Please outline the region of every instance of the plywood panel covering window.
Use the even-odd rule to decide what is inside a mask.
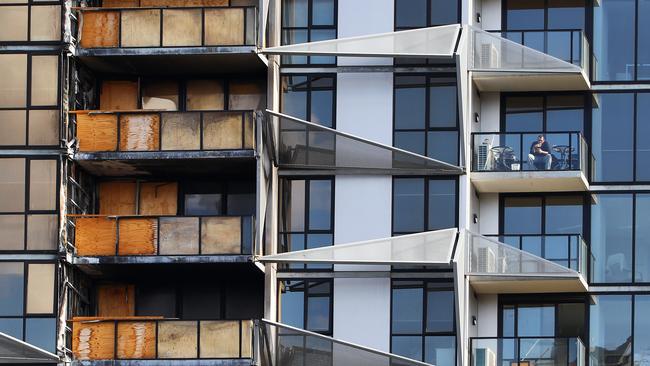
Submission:
[[[188,255],[199,254],[199,218],[195,217],[166,217],[160,219],[159,237],[160,255]]]
[[[115,219],[103,217],[86,217],[75,220],[75,247],[77,256],[111,256],[116,254],[117,230],[117,224]]]
[[[200,150],[200,131],[201,117],[199,113],[162,113],[162,125],[161,150]]]
[[[130,10],[121,12],[121,47],[160,47],[160,11],[156,9],[151,10]]]
[[[157,235],[158,229],[157,220],[153,218],[120,218],[118,224],[118,255],[152,255],[156,254],[157,248]]]
[[[55,265],[50,263],[43,264],[29,263],[28,268],[27,295],[27,313],[36,314],[41,314],[45,313],[49,314],[53,313],[54,303]]]
[[[191,80],[187,82],[187,101],[186,99],[187,110],[224,110],[224,97],[223,82],[220,80]]]
[[[154,359],[156,350],[156,323],[152,321],[146,322],[128,321],[130,322],[120,322],[117,326],[117,359]]]
[[[31,41],[58,41],[61,37],[61,5],[48,5],[46,6],[31,6],[31,12],[30,31]]]
[[[135,285],[113,284],[105,284],[97,287],[97,316],[110,316],[114,317],[123,316],[135,316]]]
[[[125,114],[120,116],[119,122],[120,124],[120,138],[119,147],[121,151],[152,151],[159,150],[159,140],[160,118],[158,114]]]
[[[197,346],[198,341],[197,330],[198,325],[196,321],[164,321],[158,323],[158,357],[162,359],[186,359],[197,358],[198,351]]]
[[[200,325],[201,340],[200,342],[201,358],[240,358],[240,321],[202,321]]]
[[[138,85],[137,81],[121,80],[104,80],[101,85],[100,98],[100,110],[110,111],[127,110],[134,110],[138,109]]]
[[[95,48],[118,47],[119,43],[119,24],[120,14],[116,11],[83,11],[81,18],[80,45],[83,48]]]
[[[2,6],[0,9],[0,41],[28,41],[28,6]]]
[[[145,7],[181,7],[186,6],[190,7],[213,6],[228,6],[228,0],[140,0],[140,6]]]
[[[241,217],[204,217],[201,221],[201,250],[203,254],[239,254],[241,251]]]
[[[118,143],[117,128],[118,123],[117,119],[117,115],[111,114],[77,114],[76,120],[77,124],[77,137],[79,150],[83,152],[108,151],[116,151]]]
[[[263,84],[259,82],[249,81],[232,81],[229,86],[229,109],[234,110],[260,110],[265,109],[266,103],[266,97],[265,88]]]
[[[12,70],[12,72],[3,74],[3,81],[0,85],[0,107],[22,107],[26,106],[27,94],[27,54],[0,54],[0,70]]]
[[[104,215],[136,215],[136,206],[135,202],[136,196],[136,182],[132,181],[119,181],[117,182],[114,181],[110,182],[101,182],[99,185],[99,214]]]
[[[58,56],[48,55],[46,56],[32,56],[31,95],[31,104],[35,106],[50,106],[57,105],[58,95]]]
[[[174,182],[147,182],[140,184],[139,203],[139,214],[144,215],[177,215],[178,187],[178,183]]]
[[[29,128],[28,145],[33,146],[38,146],[59,145],[59,110],[29,110]]]
[[[54,210],[56,207],[56,198],[57,184],[56,180],[57,174],[57,164],[55,160],[30,160],[30,175],[29,206],[30,210]]]
[[[242,114],[234,112],[232,113],[218,113],[204,113],[204,129],[203,133],[204,149],[236,149],[241,148],[242,142]]]
[[[244,44],[244,10],[241,8],[222,8],[218,9],[205,9],[205,45],[220,46],[231,46]]]
[[[163,46],[201,46],[201,38],[202,18],[201,9],[165,9],[163,12]]]

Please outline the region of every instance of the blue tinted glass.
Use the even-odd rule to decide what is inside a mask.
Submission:
[[[601,0],[598,5],[593,7],[593,46],[595,73],[595,80],[602,81],[633,80],[634,76],[635,40],[635,0]]]
[[[394,146],[401,149],[412,152],[422,155],[426,155],[425,148],[425,131],[410,131],[408,132],[400,131],[395,133],[394,142]]]
[[[427,307],[426,332],[454,332],[454,315],[455,299],[453,291],[428,290],[427,293]]]
[[[542,214],[541,199],[533,197],[529,198],[525,197],[507,197],[504,202],[504,220],[503,225],[505,234],[541,234],[541,218]]]
[[[508,30],[539,29],[544,29],[545,5],[543,0],[507,0],[506,4],[507,28]]]
[[[399,286],[405,287],[412,284],[414,288],[393,288],[392,293],[392,334],[418,334],[422,332],[423,299],[424,293],[423,284],[419,282],[399,284]]]
[[[547,43],[546,49],[546,53],[550,55],[570,63],[572,62],[572,32],[563,32],[557,31],[555,32],[548,32],[546,41]]]
[[[400,178],[394,180],[394,196],[393,219],[393,232],[420,232],[424,230],[424,179],[418,178]]]
[[[593,264],[591,268],[592,280],[597,283],[628,283],[632,281],[632,209],[633,199],[631,194],[600,194],[593,197],[591,211],[591,251]]]
[[[555,331],[555,307],[551,305],[552,306],[522,306],[518,307],[517,311],[518,336],[530,336],[534,337],[543,336],[553,336]]]
[[[23,318],[0,318],[0,332],[21,340],[23,339]]]
[[[592,149],[594,160],[593,172],[595,182],[617,182],[632,181],[633,177],[634,114],[634,95],[630,93],[605,93],[594,95],[594,103],[592,115]]]
[[[456,184],[455,180],[429,180],[429,185],[428,230],[436,230],[455,227],[456,225]]]
[[[459,22],[458,11],[458,0],[430,0],[431,4],[430,21],[428,25],[431,26],[449,24],[454,24]]]
[[[430,127],[456,127],[457,123],[457,92],[455,84],[450,86],[435,86],[429,87],[429,91],[430,95],[429,104],[430,109],[429,124]]]
[[[584,29],[585,7],[585,0],[548,0],[548,29],[578,29],[576,30]]]
[[[284,45],[304,43],[308,42],[308,31],[305,29],[288,29],[282,31],[282,44]],[[281,58],[281,62],[284,64],[307,64],[307,56],[284,56],[284,54]]]
[[[308,121],[327,127],[333,127],[334,96],[334,92],[331,90],[314,90],[311,94],[311,117]]]
[[[395,0],[396,23],[396,27],[427,27],[427,0]]]
[[[410,87],[398,86],[395,90],[395,129],[423,129],[425,125],[426,99],[426,90],[424,86],[425,81],[424,77],[412,77],[407,78],[396,78],[395,81],[398,85],[403,82]]]
[[[309,183],[309,230],[331,230],[332,199],[331,192],[332,184],[332,180],[311,180]]]
[[[291,116],[302,119],[307,119],[307,77],[301,76],[284,76],[282,79],[282,112]]]
[[[533,112],[511,113],[506,114],[506,132],[541,132],[543,129],[543,112],[539,111],[540,112]]]
[[[329,246],[333,245],[333,234],[307,234],[307,245],[306,249],[309,249],[322,247]],[[311,269],[332,269],[333,266],[330,264],[306,264],[306,268]]]
[[[431,131],[427,133],[427,150],[427,156],[435,159],[455,165],[458,165],[458,133],[455,131]]]
[[[632,310],[632,297],[628,295],[598,295],[593,297],[590,309],[589,342],[589,355],[590,365],[597,366],[603,366],[616,365],[627,366],[631,365],[630,360],[630,355],[632,336],[631,326]],[[620,362],[612,360],[621,360]]]
[[[583,109],[568,109],[564,110],[547,110],[547,131],[574,131],[578,132],[583,130],[584,113]]]
[[[634,354],[635,364],[647,366],[647,362],[650,358],[650,295],[635,295],[634,318]]]
[[[21,262],[3,262],[0,266],[0,316],[19,316],[23,314],[23,305],[24,273],[24,264]]]
[[[511,306],[504,306],[502,313],[503,331],[503,337],[515,337],[515,308]]]
[[[336,30],[332,29],[310,29],[310,42],[320,41],[334,39],[336,38]],[[310,56],[310,64],[333,64],[336,62],[336,58],[333,56]]]
[[[282,19],[283,23],[283,27],[308,27],[308,0],[283,0],[282,9],[283,18]]]
[[[280,319],[282,323],[299,328],[304,328],[304,283],[295,281],[284,281],[284,287],[285,291],[281,293],[280,304]]]
[[[638,47],[637,51],[638,55],[637,78],[639,80],[646,80],[650,79],[650,0],[638,0],[638,24],[637,35],[638,39],[637,43]]]
[[[637,112],[636,135],[636,181],[650,181],[650,93],[637,93]]]
[[[307,330],[314,331],[327,331],[329,328],[330,318],[329,320],[330,308],[330,297],[308,297],[308,305]]]
[[[539,32],[532,31],[528,32],[525,32],[523,38],[523,44],[526,46],[541,52],[546,52],[545,43],[545,36],[546,38],[545,32]]]
[[[55,341],[56,337],[56,319],[52,318],[27,318],[25,326],[25,342],[29,343],[52,353],[56,352],[56,345]]]
[[[312,15],[312,25],[334,25],[334,0],[313,0]]]
[[[582,234],[583,201],[581,196],[559,196],[557,197],[547,197],[546,202],[545,232],[548,234]]]
[[[417,360],[422,360],[422,336],[392,336],[391,354],[392,353],[405,357]]]
[[[636,194],[635,231],[635,282],[650,282],[650,225],[648,225],[648,218],[650,218],[650,194]]]
[[[424,361],[432,365],[455,365],[456,355],[456,338],[453,336],[427,336],[425,339],[425,357]]]

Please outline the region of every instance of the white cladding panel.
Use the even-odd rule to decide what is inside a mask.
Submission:
[[[338,38],[385,33],[394,31],[394,0],[339,0],[338,5]],[[337,64],[341,66],[358,65],[392,65],[393,61],[389,58],[362,58],[340,57]]]
[[[498,295],[494,294],[488,295],[478,295],[478,317],[477,321],[478,329],[478,337],[497,337],[498,321]]]
[[[499,234],[499,195],[495,193],[481,193],[480,198],[479,225],[480,229],[479,233],[485,235]]]
[[[481,4],[481,24],[477,24],[485,30],[501,30],[501,0],[483,0]]]

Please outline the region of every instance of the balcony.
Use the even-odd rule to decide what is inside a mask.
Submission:
[[[107,364],[100,361],[110,361],[112,365],[157,365],[163,360],[175,360],[173,364],[183,365],[183,360],[193,360],[190,365],[252,365],[253,335],[253,320],[189,320],[165,319],[159,317],[76,317],[72,319],[72,350],[76,364]]]
[[[91,173],[104,176],[110,169],[110,175],[124,175],[131,174],[135,171],[164,172],[170,168],[169,160],[186,160],[178,169],[190,169],[187,160],[206,159],[246,159],[254,162],[255,136],[255,113],[251,111],[213,111],[191,112],[140,110],[136,111],[78,111],[72,112],[77,144],[74,158]],[[167,168],[159,165],[160,160],[166,161]],[[114,161],[108,167],[105,161]]]
[[[249,262],[254,252],[254,219],[250,216],[204,216],[198,217],[180,216],[116,216],[82,215],[74,218],[74,240],[75,254],[74,263],[80,265],[134,263],[174,263]]]
[[[477,293],[540,293],[585,292],[587,288],[586,279],[589,250],[580,235],[516,235],[500,236],[492,238],[469,233],[466,233],[467,240],[466,257],[466,269],[471,285]]]
[[[200,72],[214,66],[213,62],[218,62],[222,72],[240,72],[264,68],[265,61],[256,54],[259,43],[258,9],[254,6],[179,6],[179,1],[173,7],[156,6],[126,7],[76,7],[78,18],[78,42],[75,52],[87,65],[96,70],[106,72],[121,70],[150,71],[155,74],[170,69],[169,62],[173,63],[175,67],[183,67],[192,72]],[[147,70],[162,60],[157,57],[163,57],[168,65],[159,65],[156,70]],[[101,61],[100,57],[123,56],[109,62]],[[205,56],[201,59],[186,56]]]
[[[508,365],[531,366],[584,366],[586,357],[585,347],[580,338],[566,337],[511,337],[491,338],[479,337],[470,339],[470,366],[479,366]]]
[[[571,29],[559,30],[517,30],[482,32],[475,32],[472,38],[473,46],[472,70],[475,83],[481,91],[543,91],[566,90],[588,90],[590,85],[589,80],[589,44],[583,31]],[[528,48],[520,48],[521,44]]]
[[[588,162],[588,148],[581,132],[554,132],[546,133],[536,132],[520,133],[472,133],[472,169],[471,180],[478,191],[495,193],[504,192],[543,192],[584,191],[588,189],[587,170]],[[542,133],[551,150],[548,158],[532,154],[533,144]]]

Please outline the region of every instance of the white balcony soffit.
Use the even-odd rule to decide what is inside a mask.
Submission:
[[[364,57],[450,58],[455,55],[461,28],[460,23],[442,26],[403,31],[344,38],[266,48],[261,53],[280,55],[318,55]]]
[[[11,364],[34,363],[58,363],[60,360],[58,356],[42,349],[22,341],[0,332],[0,364]]]
[[[264,256],[257,258],[261,262],[286,263],[294,262],[305,263],[345,264],[424,265],[447,265],[451,263],[452,255],[457,235],[457,228],[447,229],[373,240],[324,247]]]
[[[460,175],[464,170],[460,167],[397,148],[368,140],[293,117],[267,110],[267,116],[270,121],[275,124],[280,135],[276,160],[279,167],[287,169],[314,170],[339,173],[415,174],[436,175]]]
[[[262,363],[277,366],[288,366],[301,363],[305,360],[310,360],[309,364],[316,365],[349,366],[349,365],[362,366],[392,365],[397,366],[430,366],[430,364],[363,346],[339,340],[319,334],[263,319],[260,323],[261,336],[255,338],[259,340],[260,358]]]

